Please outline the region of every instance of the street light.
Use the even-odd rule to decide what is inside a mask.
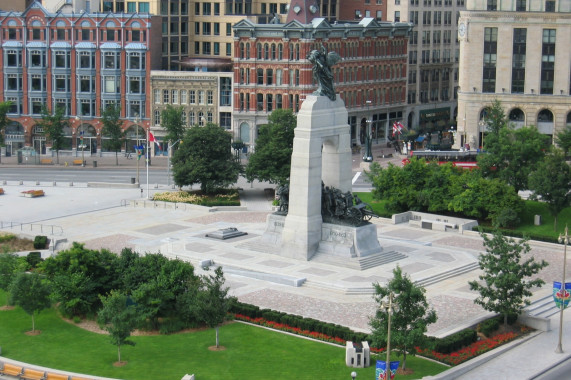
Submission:
[[[136,146],[135,144],[137,156],[136,177],[136,183],[139,184],[139,158],[139,133],[138,135],[139,127],[139,117],[138,113],[136,113],[134,123],[135,121],[136,135]]]
[[[558,240],[559,242],[564,244],[564,252],[563,271],[563,275],[561,285],[561,291],[564,296],[566,292],[565,286],[566,268],[566,251],[570,241],[570,237],[568,233],[568,229],[567,224],[564,231],[565,233],[564,235],[560,234]],[[562,346],[562,338],[563,318],[563,314],[565,305],[562,298],[560,305],[560,317],[559,332],[559,336],[558,345],[554,353],[563,353]]]
[[[83,128],[80,116],[78,115],[76,115],[75,119],[79,124],[79,128],[81,128],[81,131],[78,132],[80,136],[80,146],[82,150],[82,167],[86,166],[85,165],[84,152],[85,143],[84,145],[84,138],[83,134],[84,134]]]
[[[168,144],[167,164],[167,186],[170,185],[170,157],[172,153],[172,148],[174,148],[177,144],[181,142],[183,140],[179,140],[174,143],[175,144],[170,145],[170,141]]]
[[[357,376],[357,374],[354,370],[352,373],[351,371],[351,376],[352,380],[355,380]]]
[[[479,128],[481,131],[482,136],[481,143],[482,143],[481,145],[482,151],[484,148],[484,141],[485,131],[487,126],[487,122],[483,119],[482,119],[478,122]]]
[[[393,302],[393,297],[394,295],[391,291],[388,296],[388,302],[382,302],[381,307],[387,311],[388,317],[388,324],[387,343],[386,364],[385,375],[385,379],[390,379],[390,348],[391,326],[391,312],[395,312],[398,311],[398,305]]]

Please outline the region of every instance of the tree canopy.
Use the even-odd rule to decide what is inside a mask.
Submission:
[[[566,157],[567,156],[568,156],[571,150],[571,125],[567,124],[565,128],[561,131],[557,133],[556,132],[555,140],[557,144],[563,151]]]
[[[11,303],[19,306],[28,314],[32,316],[32,331],[35,331],[35,314],[40,312],[45,309],[50,307],[50,290],[48,285],[40,275],[36,273],[19,272],[12,282],[10,291],[11,295]]]
[[[281,185],[286,183],[289,179],[291,168],[291,157],[293,149],[294,130],[297,122],[296,118],[292,110],[286,109],[276,109],[269,115],[267,124],[260,127],[255,150],[249,157],[249,161],[245,169],[245,174],[248,181],[251,182],[255,179]]]
[[[188,129],[185,134],[182,143],[173,158],[173,175],[175,184],[180,187],[200,184],[202,192],[206,194],[214,193],[216,189],[226,187],[237,182],[241,169],[241,164],[235,161],[231,151],[231,135],[218,126],[210,123],[203,127],[195,126]]]
[[[533,198],[540,199],[548,205],[549,212],[554,218],[554,232],[557,228],[557,217],[562,210],[571,205],[571,167],[566,162],[562,151],[553,148],[542,161],[537,164],[537,169],[530,174],[529,181],[529,187],[533,192]]]
[[[56,151],[56,160],[59,165],[59,151],[63,148],[65,140],[64,129],[68,124],[68,123],[65,117],[65,107],[55,107],[53,114],[47,107],[43,106],[41,113],[41,119],[38,124],[42,127],[47,138],[51,142],[52,146],[51,149]]]
[[[396,297],[392,300],[398,307],[391,317],[391,346],[397,347],[403,355],[403,369],[406,368],[406,354],[415,355],[416,349],[424,340],[428,325],[437,322],[436,311],[429,309],[425,294],[425,289],[414,284],[408,275],[402,273],[402,269],[398,265],[393,271],[393,277],[388,283],[386,287],[382,286],[378,283],[373,284],[375,289],[375,300],[379,306],[369,323],[372,331],[371,336],[373,346],[379,347],[387,343],[388,323],[388,315],[386,309],[382,307],[382,303],[392,292]]]
[[[6,127],[10,121],[11,120],[7,117],[7,113],[9,112],[11,106],[11,102],[9,101],[5,101],[7,102],[0,102],[0,147],[4,146],[4,134],[3,132]],[[1,154],[0,156],[0,161],[1,159]]]
[[[7,252],[0,252],[0,288],[6,292],[7,304],[9,304],[9,292],[11,284],[17,274],[25,271],[27,265],[24,259],[13,253]]]
[[[141,318],[134,305],[125,294],[118,291],[113,291],[107,296],[100,296],[101,301],[103,306],[98,313],[97,321],[100,327],[109,332],[109,336],[112,344],[116,345],[118,350],[118,362],[121,362],[121,353],[120,349],[122,345],[134,345],[136,344],[128,339],[138,324]]]
[[[516,191],[528,189],[528,178],[530,173],[535,170],[537,163],[543,159],[547,145],[547,136],[540,133],[536,127],[530,126],[515,129],[507,121],[500,102],[496,100],[488,110],[485,120],[487,124],[489,133],[485,135],[484,146],[485,153],[478,155],[478,165],[486,178],[498,178],[513,186]]]
[[[164,138],[164,140],[169,142],[171,145],[180,140],[183,139],[186,128],[183,122],[183,106],[175,107],[169,104],[161,112],[161,126],[165,129],[167,133]]]
[[[479,265],[484,274],[479,276],[479,281],[469,281],[470,289],[477,291],[480,295],[473,301],[488,311],[502,314],[504,318],[504,325],[507,326],[508,315],[520,314],[524,307],[530,304],[529,298],[532,294],[530,290],[534,287],[543,285],[544,281],[539,278],[525,280],[536,274],[549,264],[543,260],[537,263],[532,255],[528,255],[530,248],[525,238],[519,241],[504,237],[500,231],[496,230],[490,239],[487,234],[481,233],[486,251],[479,258]]]
[[[125,141],[125,131],[122,130],[123,122],[120,118],[121,112],[121,106],[114,104],[108,104],[101,112],[102,117],[101,121],[103,125],[102,134],[107,138],[102,140],[105,147],[111,151],[115,151],[116,155],[116,164],[118,167],[118,154],[121,150]]]

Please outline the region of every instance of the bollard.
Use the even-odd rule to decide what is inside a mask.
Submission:
[[[72,187],[74,186],[73,182],[70,182],[69,186]]]
[[[19,185],[23,185],[23,181],[21,179],[19,182]]]
[[[53,186],[56,187],[56,181],[53,181]]]

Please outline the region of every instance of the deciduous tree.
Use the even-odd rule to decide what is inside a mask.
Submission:
[[[557,133],[556,134],[555,140],[557,144],[563,151],[566,157],[568,156],[571,150],[571,125],[567,124],[567,126],[561,131]]]
[[[125,131],[123,131],[123,121],[120,119],[121,109],[119,105],[111,104],[101,110],[102,117],[101,121],[103,125],[102,134],[107,138],[102,140],[108,150],[116,152],[116,164],[118,167],[118,154],[121,150],[125,141]]]
[[[24,311],[32,317],[32,332],[35,332],[35,314],[40,312],[45,309],[50,307],[50,291],[48,285],[40,274],[22,272],[17,274],[12,283],[10,291],[11,295],[11,302],[16,305],[21,307]]]
[[[571,205],[571,168],[566,162],[562,151],[558,149],[553,149],[542,161],[538,163],[536,170],[530,174],[529,183],[530,190],[533,190],[533,198],[539,198],[548,205],[549,212],[554,217],[554,232],[557,228],[557,218],[560,212],[565,208]]]
[[[526,239],[517,241],[512,238],[507,238],[497,229],[490,238],[486,234],[481,233],[487,251],[479,256],[479,266],[483,273],[479,277],[480,281],[469,281],[470,289],[477,291],[480,295],[473,301],[489,311],[501,314],[504,318],[504,326],[507,326],[508,315],[520,314],[524,307],[530,304],[529,298],[532,294],[530,289],[545,284],[541,278],[527,279],[538,273],[543,268],[549,264],[543,260],[536,262],[533,256],[529,255],[530,248]]]
[[[53,145],[51,149],[56,151],[56,161],[59,165],[59,152],[63,147],[65,139],[64,132],[64,128],[69,124],[65,118],[65,108],[56,106],[52,113],[45,105],[42,109],[41,118],[38,124],[42,127],[47,138],[51,143]]]
[[[167,133],[164,138],[164,140],[169,142],[171,145],[182,139],[184,135],[186,129],[183,120],[183,106],[175,107],[169,104],[161,112],[161,126],[165,129]]]
[[[174,183],[179,187],[200,184],[202,193],[211,194],[218,188],[226,187],[237,182],[242,166],[234,160],[231,150],[231,135],[218,126],[210,123],[203,127],[195,126],[188,129],[183,137],[184,142],[175,153],[173,160]]]
[[[11,106],[11,102],[9,101],[5,101],[7,102],[0,102],[0,148],[5,145],[4,144],[4,130],[10,121],[10,119],[6,116],[9,111]],[[1,161],[1,154],[0,156],[0,163]]]
[[[108,332],[113,345],[117,346],[118,352],[118,362],[121,363],[121,345],[134,345],[136,344],[128,339],[135,329],[140,320],[139,315],[133,303],[129,301],[128,297],[118,291],[111,291],[108,296],[100,296],[103,307],[99,310],[97,320],[100,327]]]
[[[26,263],[24,259],[13,253],[7,252],[0,252],[0,288],[6,292],[6,303],[9,304],[9,293],[11,284],[14,279],[18,273],[25,271],[26,267]]]
[[[398,265],[393,271],[393,278],[388,283],[386,287],[377,283],[373,284],[375,289],[374,298],[378,305],[375,315],[371,318],[369,323],[372,331],[371,336],[373,345],[378,346],[386,344],[388,329],[388,313],[380,304],[392,293],[396,296],[393,301],[399,308],[391,315],[391,346],[398,348],[403,356],[403,369],[406,369],[406,358],[407,354],[415,355],[417,346],[424,341],[428,325],[436,322],[437,318],[436,313],[433,309],[429,309],[425,294],[425,289],[414,284],[408,275],[402,273],[402,269]]]
[[[255,179],[261,181],[267,181],[273,184],[284,185],[289,179],[291,168],[291,157],[293,149],[294,131],[297,122],[295,116],[291,110],[287,109],[277,109],[272,112],[268,118],[268,124],[261,126],[256,141],[256,149],[250,156],[245,171],[246,178],[250,183]]]

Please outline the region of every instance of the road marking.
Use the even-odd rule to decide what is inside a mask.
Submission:
[[[353,178],[352,180],[352,184],[354,184],[357,180],[359,177],[361,173],[362,172],[357,172]]]

